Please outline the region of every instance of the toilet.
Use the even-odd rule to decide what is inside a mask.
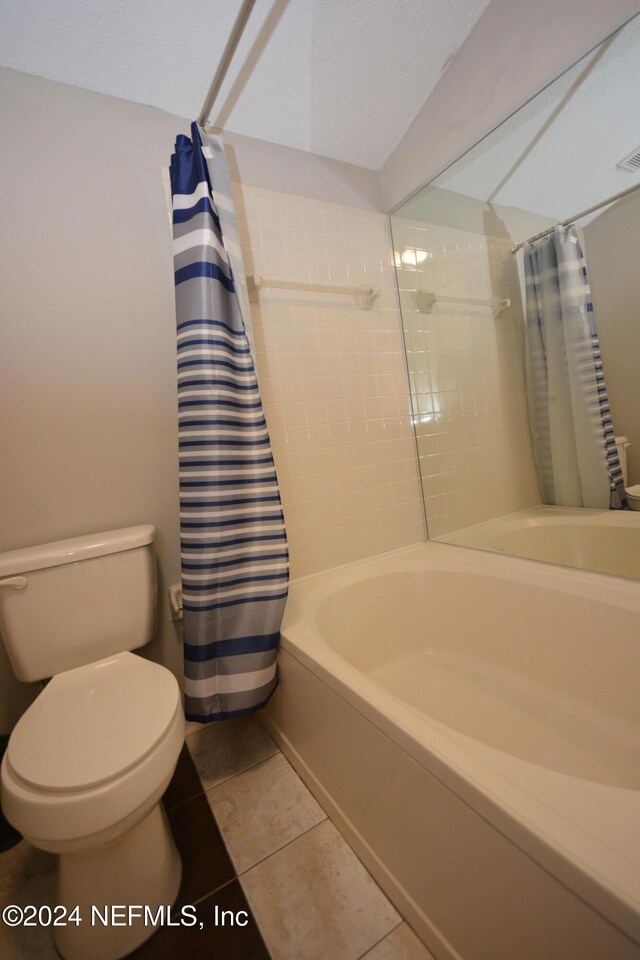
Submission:
[[[138,905],[168,909],[176,900],[181,879],[181,862],[160,801],[174,771],[184,741],[185,727],[179,687],[173,675],[165,668],[130,652],[151,641],[155,624],[156,568],[153,546],[155,527],[143,525],[0,553],[0,632],[18,681],[49,681],[13,729],[0,771],[2,809],[7,819],[33,846],[59,855],[56,901],[70,912],[76,905],[81,922],[53,928],[57,949],[65,960],[119,960],[155,933],[155,926],[135,917],[124,925],[105,924],[91,909],[98,908],[103,919],[106,908]]]
[[[627,486],[628,480],[627,449],[631,445],[626,436],[621,436],[615,438],[618,455],[620,462],[623,478],[623,482],[628,505],[630,509],[640,511],[640,484]]]

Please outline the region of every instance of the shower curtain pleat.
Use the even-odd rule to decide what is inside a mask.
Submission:
[[[194,122],[190,138],[179,135],[171,162],[176,310],[177,317],[181,548],[184,626],[185,709],[187,719],[204,722],[245,715],[265,705],[277,685],[276,655],[289,578],[289,562],[285,527],[273,457],[238,291],[246,291],[224,153],[218,140],[209,140],[204,147],[199,129]]]
[[[624,509],[626,501],[621,469],[617,451],[585,263],[576,228],[557,226],[551,236],[535,244],[526,244],[524,254],[526,312],[526,347],[525,358],[529,415],[543,503],[558,505],[607,509]]]

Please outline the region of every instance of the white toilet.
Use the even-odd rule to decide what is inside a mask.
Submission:
[[[153,545],[156,530],[147,524],[0,554],[0,630],[16,677],[23,681],[51,679],[14,728],[1,768],[2,807],[8,820],[36,847],[60,854],[56,902],[70,910],[77,905],[83,922],[54,928],[56,946],[65,960],[118,960],[153,934],[154,927],[139,920],[124,926],[103,925],[90,911],[116,905],[170,906],[176,901],[181,878],[181,863],[160,800],[173,774],[184,739],[185,726],[178,683],[168,669],[128,652],[150,642],[155,620],[156,569]]]
[[[627,486],[628,480],[627,449],[631,445],[626,436],[615,437],[617,450],[622,470],[624,487],[628,505],[631,510],[636,510],[640,511],[640,484]]]

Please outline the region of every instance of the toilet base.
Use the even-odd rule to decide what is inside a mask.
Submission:
[[[148,907],[152,917],[161,905],[167,910],[177,899],[182,871],[180,857],[174,842],[163,807],[159,802],[137,826],[106,846],[85,852],[60,854],[57,901],[70,912],[76,905],[83,922],[54,929],[56,947],[64,960],[119,960],[152,936],[158,928],[144,916],[144,907]],[[143,917],[130,917],[128,907],[141,906]],[[102,922],[108,907],[107,926]]]

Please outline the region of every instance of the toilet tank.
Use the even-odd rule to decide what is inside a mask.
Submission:
[[[16,677],[23,681],[40,680],[64,671],[102,659],[116,653],[141,647],[151,639],[155,623],[156,569],[153,547],[155,528],[149,524],[59,541],[0,554],[0,632]]]

